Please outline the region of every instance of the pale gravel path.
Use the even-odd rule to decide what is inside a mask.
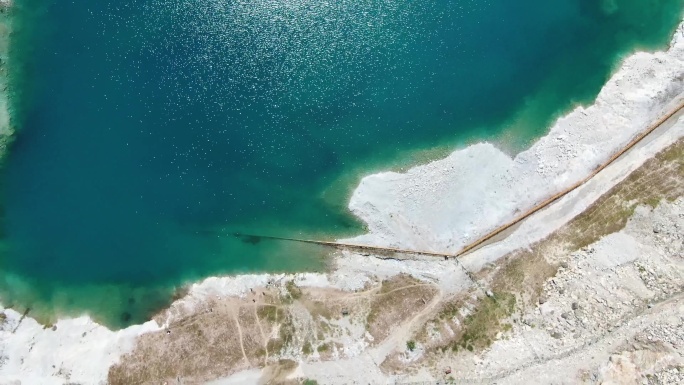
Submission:
[[[246,365],[250,366],[250,363],[248,359],[244,348],[243,337],[242,328],[239,321],[237,314],[238,311],[239,313],[239,306],[235,313],[233,313],[233,320],[235,323],[237,328],[240,346],[244,361],[245,361]]]
[[[419,312],[410,319],[394,328],[391,334],[378,346],[368,350],[368,354],[372,357],[375,363],[380,364],[394,351],[401,351],[405,350],[406,342],[411,339],[417,327],[422,325],[427,319],[436,310],[440,303],[444,298],[442,290],[438,291],[431,301]]]

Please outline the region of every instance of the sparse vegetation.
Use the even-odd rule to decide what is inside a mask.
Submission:
[[[438,313],[437,318],[441,320],[447,320],[451,319],[455,317],[459,314],[459,310],[463,307],[464,303],[463,299],[457,299],[459,300],[447,301],[443,302],[441,310]]]
[[[453,345],[472,351],[476,348],[483,348],[488,346],[492,343],[497,332],[502,330],[504,324],[502,321],[511,316],[515,309],[516,299],[514,295],[509,293],[497,293],[492,297],[484,296],[472,313],[465,317],[460,338],[457,338],[452,344],[452,350],[459,349]]]
[[[557,268],[546,261],[541,252],[533,250],[514,254],[499,262],[499,266],[489,270],[488,274],[482,273],[478,280],[490,282],[490,287],[493,293],[490,297],[481,293],[476,297],[466,293],[443,302],[440,309],[426,325],[425,329],[416,336],[425,343],[428,351],[437,349],[443,352],[467,350],[472,352],[486,348],[495,340],[497,333],[508,331],[513,327],[507,320],[514,315],[518,306],[525,306],[518,298],[539,298],[543,283],[557,272]],[[428,341],[428,334],[440,333],[443,337],[438,343]]]
[[[163,331],[143,335],[139,340],[136,348],[133,352],[123,356],[120,362],[109,369],[108,383],[114,385],[156,383],[181,377],[191,382],[201,382],[205,379],[213,378],[219,373],[226,373],[243,360],[238,338],[237,324],[222,317],[217,317],[215,312],[205,318],[194,317],[172,325],[172,333],[168,334]],[[221,324],[220,328],[214,327]]]
[[[318,385],[318,382],[316,380],[310,379],[304,379],[302,383],[302,385]]]
[[[327,343],[326,343],[319,345],[317,348],[317,350],[319,353],[326,352],[330,349],[330,345]]]
[[[407,341],[406,346],[409,351],[414,351],[416,347],[416,342],[412,340],[408,340],[410,341]]]
[[[287,378],[296,368],[298,364],[294,361],[289,359],[279,359],[276,363],[268,365],[262,370],[262,377],[260,383],[269,384],[295,384],[299,381],[291,380],[287,380]]]
[[[394,290],[399,289],[410,286],[420,284],[421,282],[407,274],[400,274],[393,277],[382,281],[381,284],[380,294],[385,294]]]
[[[283,318],[282,311],[278,307],[271,305],[266,305],[257,307],[257,314],[259,318],[265,320],[269,322],[274,323]]]
[[[295,361],[288,359],[281,359],[279,360],[278,361],[278,368],[282,370],[289,371],[294,370],[298,365]]]
[[[333,310],[335,307],[339,307],[339,305],[333,305],[324,303],[321,301],[303,301],[305,306],[311,315],[313,319],[322,318],[328,320],[333,318]]]
[[[545,256],[551,254],[557,246],[552,243],[540,243],[527,250],[515,252],[504,258],[501,267],[494,274],[491,278],[491,282],[490,286],[494,293],[509,293],[519,295],[522,301],[518,304],[523,308],[529,304],[536,304],[541,295],[544,282],[551,277],[555,276],[558,270],[558,266],[547,261]]]
[[[272,339],[267,342],[267,348],[269,352],[280,352],[285,346],[285,345],[282,339]]]
[[[383,281],[380,293],[372,298],[370,306],[370,310],[366,318],[366,322],[369,333],[375,338],[375,344],[381,341],[391,332],[391,325],[395,325],[403,320],[408,319],[411,315],[420,311],[433,298],[436,293],[436,289],[431,286],[423,284],[419,281],[407,275],[399,275],[389,280]]]
[[[302,292],[301,287],[300,289],[292,279],[285,284],[285,286],[290,300],[299,300],[302,296]]]
[[[279,327],[278,339],[273,340],[269,341],[269,345],[268,350],[271,352],[280,352],[286,347],[293,344],[295,340],[296,329],[291,319],[288,315],[282,322]]]
[[[302,347],[302,352],[303,354],[308,356],[308,355],[312,354],[313,350],[310,341],[308,341],[304,343]]]
[[[631,174],[622,182],[612,188],[583,213],[570,222],[563,231],[558,234],[572,242],[568,249],[578,249],[586,246],[598,240],[603,236],[619,231],[624,227],[638,205],[647,205],[654,208],[663,200],[671,201],[684,194],[684,140],[680,140],[673,145],[659,153],[653,158],[647,161],[638,169]]]

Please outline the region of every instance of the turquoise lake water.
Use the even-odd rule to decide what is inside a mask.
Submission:
[[[326,250],[303,245],[247,241],[231,236],[235,232],[328,239],[361,233],[364,229],[346,210],[349,193],[362,174],[432,159],[475,140],[493,139],[516,151],[544,133],[553,119],[577,103],[590,103],[623,55],[638,49],[664,48],[681,17],[682,0],[554,0],[355,1],[259,0],[177,0],[85,1],[15,0],[11,68],[18,135],[8,155],[2,177],[4,212],[0,291],[2,301],[44,316],[86,312],[114,327],[142,321],[170,301],[175,286],[211,275],[248,272],[318,270],[325,268]]]

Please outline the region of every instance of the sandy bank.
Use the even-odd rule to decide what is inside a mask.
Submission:
[[[369,225],[369,233],[348,241],[378,245],[442,251],[454,251],[552,194],[580,180],[674,104],[684,100],[684,24],[678,28],[668,52],[638,53],[630,56],[602,90],[593,106],[576,108],[573,112],[557,121],[548,134],[527,150],[512,158],[490,144],[478,144],[455,152],[445,159],[414,168],[405,173],[382,173],[365,177],[352,196],[349,208]],[[5,310],[6,318],[0,331],[0,382],[22,380],[22,384],[98,383],[105,381],[108,367],[133,347],[135,336],[164,327],[153,321],[114,333],[84,317],[59,321],[55,330],[45,329],[29,317],[23,318],[12,310]],[[483,248],[465,258],[465,264],[473,269],[510,251],[542,238],[580,212],[604,192],[655,153],[684,135],[684,121],[673,120],[586,185],[524,223],[504,241]],[[299,274],[293,277],[300,286],[333,287],[348,290],[359,289],[372,279],[406,272],[422,279],[437,283],[443,292],[456,292],[471,284],[455,264],[430,260],[379,260],[345,252],[336,262],[337,268],[329,274]],[[187,297],[175,303],[169,313],[190,311],[199,303],[212,296],[246,296],[250,288],[274,284],[292,276],[262,274],[208,279],[193,285]]]

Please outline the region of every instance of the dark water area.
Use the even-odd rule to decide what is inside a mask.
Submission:
[[[12,43],[14,86],[22,90],[14,105],[19,132],[7,158],[2,180],[4,209],[0,293],[4,303],[33,307],[44,314],[88,312],[113,327],[141,321],[170,300],[175,286],[211,275],[252,272],[320,270],[325,267],[326,249],[233,237],[233,232],[330,239],[361,233],[363,227],[345,210],[349,192],[361,171],[391,167],[412,150],[461,145],[470,141],[507,136],[520,147],[542,135],[554,118],[577,103],[592,101],[622,55],[637,49],[664,48],[681,16],[682,0],[643,1],[535,0],[398,1],[170,0],[95,1],[15,0],[16,31]]]

